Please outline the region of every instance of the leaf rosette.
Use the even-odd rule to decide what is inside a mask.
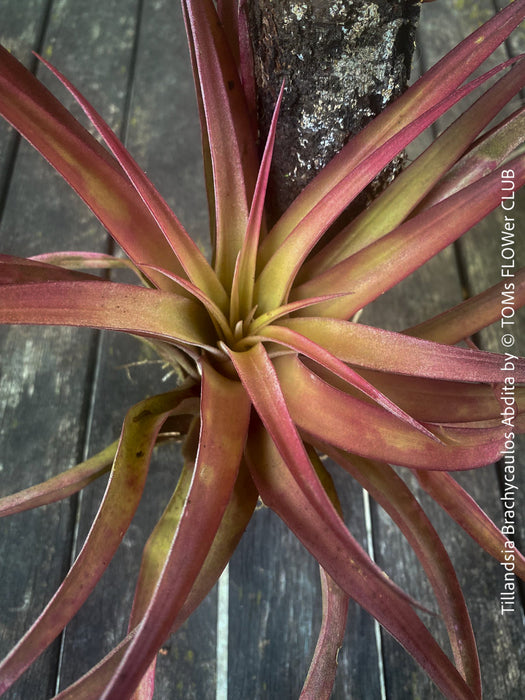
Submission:
[[[220,577],[260,498],[281,517],[320,564],[323,593],[323,626],[302,697],[330,697],[350,596],[363,606],[409,651],[448,698],[479,698],[481,685],[476,646],[465,602],[452,564],[436,531],[393,465],[414,470],[429,493],[496,559],[503,559],[506,538],[448,473],[496,462],[506,441],[497,386],[501,379],[502,356],[458,344],[499,318],[502,283],[411,329],[396,333],[357,322],[357,313],[455,241],[500,204],[501,168],[512,172],[516,188],[525,182],[525,155],[514,150],[524,138],[523,109],[485,130],[525,84],[525,59],[518,58],[465,82],[525,17],[525,0],[516,0],[460,44],[359,133],[304,190],[271,228],[266,225],[264,207],[283,85],[261,160],[254,134],[245,21],[233,0],[215,6],[211,0],[182,0],[200,112],[213,256],[210,262],[100,115],[63,75],[44,61],[77,101],[106,145],[101,145],[11,54],[0,51],[0,113],[47,159],[83,199],[127,255],[126,260],[93,253],[53,253],[29,259],[0,256],[0,323],[86,326],[126,332],[147,339],[184,377],[178,389],[140,401],[128,411],[119,441],[86,462],[42,484],[0,500],[3,516],[67,497],[109,470],[106,492],[81,553],[48,606],[0,666],[0,690],[5,691],[63,629],[92,591],[131,523],[142,494],[153,447],[175,433],[183,436],[185,464],[177,488],[145,547],[127,636],[103,661],[58,697],[152,697],[156,652],[193,611]],[[345,526],[335,489],[320,458],[327,454],[365,488],[393,519],[416,553],[432,587],[449,636],[454,661],[449,659],[418,616],[416,603],[375,565]],[[360,215],[329,238],[324,236],[358,194],[409,144],[463,98],[491,80],[490,86]],[[141,284],[118,283],[95,277],[89,269],[131,267]],[[525,303],[525,270],[513,276],[515,306]],[[523,429],[524,388],[516,386],[515,431]],[[516,383],[525,381],[525,360],[513,357]],[[516,572],[524,578],[525,559],[516,551]]]

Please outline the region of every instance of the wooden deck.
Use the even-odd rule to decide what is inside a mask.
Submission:
[[[35,47],[70,77],[120,134],[189,229],[204,243],[207,229],[207,212],[200,166],[200,145],[192,84],[178,0],[0,0],[0,40],[30,66]],[[291,700],[298,697],[315,643],[320,617],[320,595],[316,564],[272,513],[261,507],[252,522],[222,584],[220,597],[215,590],[179,633],[168,642],[160,655],[156,699]],[[126,410],[133,402],[173,384],[140,343],[124,335],[86,331],[18,327],[0,329],[0,493],[5,494],[41,481],[99,450],[117,437]],[[45,700],[90,668],[124,636],[142,546],[175,483],[180,464],[176,447],[159,449],[144,501],[130,530],[98,588],[64,634],[5,696],[10,700]],[[7,651],[28,627],[61,582],[96,512],[104,484],[96,483],[71,500],[9,518],[0,523],[0,653]],[[81,202],[39,156],[0,123],[0,252],[26,256],[54,250],[110,250],[106,235]],[[455,563],[469,604],[479,645],[486,700],[520,700],[525,697],[525,641],[523,611],[517,599],[515,613],[500,614],[503,568],[478,550],[444,514],[428,507]],[[365,312],[368,323],[401,329],[458,302],[465,288],[472,294],[499,280],[500,213],[495,214],[455,249],[447,250],[407,282]],[[407,700],[442,696],[390,636],[379,633],[369,615],[351,604],[346,642],[339,656],[339,672],[333,697],[339,700]],[[372,505],[369,514],[360,489],[336,472],[351,532],[365,545],[373,543],[376,560],[410,593],[432,607],[432,595],[408,547],[387,516]],[[417,57],[426,67],[495,10],[492,0],[439,0],[424,7]],[[497,470],[492,467],[463,474],[461,480],[498,524],[503,524]],[[519,456],[519,540],[525,544],[525,444]],[[482,346],[500,351],[498,328],[481,335]],[[524,32],[499,52],[525,50]],[[525,354],[525,322],[522,314],[517,350]],[[425,621],[444,640],[438,619]],[[525,265],[523,229],[518,254]],[[47,84],[54,83],[39,66],[38,73]],[[525,225],[524,196],[521,203],[521,225]]]

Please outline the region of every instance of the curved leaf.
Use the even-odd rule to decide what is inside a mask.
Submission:
[[[206,363],[202,362],[201,420],[198,452],[193,477],[176,532],[154,593],[118,669],[102,696],[103,700],[120,700],[131,695],[140,682],[160,647],[167,637],[209,553],[234,487],[247,433],[251,404],[241,384],[222,377]]]
[[[90,483],[110,470],[114,460],[118,445],[118,441],[115,442],[85,461],[41,483],[7,496],[0,498],[0,517],[3,517],[58,501],[68,497],[82,489]]]
[[[319,515],[327,519],[327,525],[339,532],[352,548],[357,544],[350,536],[325,487],[321,482],[308,457],[305,447],[294,425],[279,384],[279,379],[262,344],[254,345],[249,351],[241,353],[229,352],[231,359],[254,406],[271,438],[272,444],[279,453],[313,507],[317,509]],[[387,582],[395,594],[410,604],[418,605],[394,584]],[[255,453],[252,453],[252,465],[254,462]],[[362,552],[358,545],[358,551]]]
[[[204,256],[196,244],[187,233],[180,222],[160,194],[117,137],[103,119],[68,79],[43,58],[38,57],[73,96],[110,149],[155,221],[190,280],[201,287],[204,293],[214,299],[216,303],[224,309],[227,304],[226,294]],[[145,235],[141,235],[137,240],[142,241]],[[140,263],[148,260],[136,263],[140,269]]]
[[[347,226],[310,261],[301,272],[302,279],[307,279],[309,269],[314,274],[318,274],[378,239],[402,223],[422,199],[467,149],[478,135],[525,84],[525,60],[520,60],[507,74],[491,87],[450,126],[413,162],[405,168],[385,190],[355,219]],[[497,167],[497,162],[492,161],[493,165],[483,176]],[[522,128],[521,141],[525,138]],[[498,143],[498,148],[503,148],[503,144]],[[518,134],[515,139],[520,143]]]
[[[421,379],[417,377],[403,376],[366,370],[362,370],[363,376],[399,406],[417,420],[427,423],[473,423],[492,420],[501,422],[501,402],[502,396],[501,385],[487,385],[476,383],[464,383],[448,381]],[[516,415],[525,411],[525,387],[515,386],[513,395],[515,401]]]
[[[106,254],[86,251],[61,251],[57,252],[47,253],[32,256],[28,259],[72,270],[85,269],[111,269],[116,268],[129,269],[137,275],[141,282],[146,284],[146,280],[137,267],[128,258],[121,258]]]
[[[247,228],[250,203],[253,195],[258,169],[258,158],[252,129],[236,66],[214,6],[212,0],[183,0],[188,35],[193,56],[195,80],[200,100],[202,126],[205,131],[203,138],[209,150],[213,179],[213,199],[215,226],[215,264],[219,277],[225,288],[230,289],[236,260]]]
[[[520,108],[475,142],[472,147],[436,185],[420,204],[416,211],[429,207],[490,172],[500,165],[523,143],[525,130],[525,108]]]
[[[442,313],[404,331],[408,335],[453,345],[472,336],[480,330],[501,319],[501,307],[502,291],[510,291],[513,295],[513,302],[516,309],[525,306],[525,267],[514,273],[513,277],[509,280],[503,280],[499,283]]]
[[[331,269],[294,289],[291,296],[292,300],[332,293],[352,292],[352,294],[317,306],[315,310],[305,309],[305,315],[323,315],[348,319],[359,310],[405,278],[448,245],[456,240],[501,203],[501,173],[497,171],[483,178],[409,220],[390,233],[336,265]],[[515,184],[518,189],[525,181],[525,156],[521,155],[510,162],[505,166],[515,171]],[[376,274],[379,268],[382,274]]]
[[[160,229],[115,158],[92,137],[47,89],[20,63],[4,48],[0,46],[0,114],[8,121],[45,157],[84,201],[134,262],[139,261],[162,265],[170,261],[170,268],[184,274],[171,247]],[[171,283],[165,279],[153,280],[161,286],[171,288]],[[140,237],[136,235],[137,230],[141,232]]]
[[[328,575],[321,565],[319,568],[321,581],[322,601],[322,624],[312,661],[299,700],[329,700],[332,693],[337,667],[337,659],[338,653],[343,644],[350,596]]]
[[[84,603],[112,559],[130,524],[142,495],[152,450],[159,430],[167,416],[176,411],[180,403],[191,394],[191,390],[177,390],[144,400],[132,408],[126,416],[110,477],[102,502],[82,549],[62,584],[44,610],[30,629],[0,664],[0,693],[5,692],[20,675],[56,637]]]
[[[300,700],[330,700],[336,676],[338,653],[343,644],[347,621],[350,596],[329,576],[322,566],[319,566],[322,598],[322,623],[314,653],[300,696]],[[339,515],[343,517],[341,505],[332,478],[313,448],[307,445],[307,451],[313,466],[323,486]]]
[[[136,634],[136,627],[132,632],[128,633],[124,639],[102,660],[88,671],[85,675],[56,695],[52,700],[92,700],[100,697],[104,689],[110,681],[131,641]]]
[[[357,389],[393,415],[411,427],[432,439],[437,440],[436,436],[409,415],[383,394],[372,384],[335,355],[326,350],[324,346],[312,341],[308,338],[287,328],[273,325],[262,331],[262,335],[282,344],[311,359],[322,367],[332,372],[351,386]]]
[[[481,676],[476,644],[468,612],[461,588],[451,561],[439,536],[421,507],[404,482],[389,465],[379,463],[346,454],[328,447],[327,454],[331,457],[360,483],[391,517],[406,538],[421,563],[430,582],[445,621],[456,665],[477,696],[481,697]]]
[[[442,443],[434,441],[409,427],[380,407],[358,399],[331,386],[305,367],[296,357],[288,355],[273,359],[290,414],[300,430],[306,435],[367,458],[419,469],[455,470],[468,469],[497,461],[504,439],[504,426],[472,429],[434,426]]]
[[[453,477],[445,472],[421,472],[417,471],[416,475],[422,487],[475,541],[497,561],[505,563],[505,553],[512,552],[516,575],[525,581],[525,557],[510,541],[479,506],[475,501],[457,482]]]
[[[28,284],[18,284],[0,285],[0,323],[8,324],[58,325],[101,328],[126,332],[175,343],[203,346],[213,342],[209,319],[200,305],[196,302],[168,292],[101,280],[95,281],[64,281]]]
[[[409,603],[394,591],[388,579],[355,541],[335,512],[326,494],[323,508],[318,499],[312,500],[308,482],[313,471],[308,459],[299,470],[281,454],[266,432],[262,430],[252,430],[248,444],[248,461],[254,481],[266,505],[276,512],[343,590],[369,612],[390,632],[421,665],[432,679],[448,697],[471,699],[475,696],[426,628]]]
[[[252,339],[257,339],[257,335],[264,328],[279,319],[309,306],[312,306],[338,297],[341,295],[326,295],[309,299],[303,299],[298,301],[285,304],[265,313],[255,317],[249,326],[248,332]]]
[[[0,285],[17,284],[25,284],[52,281],[100,281],[100,278],[93,275],[63,268],[52,264],[29,258],[24,258],[8,255],[0,254]]]
[[[490,77],[508,64],[502,64],[486,74],[457,90],[420,117],[411,121],[395,135],[370,154],[333,187],[297,225],[289,234],[262,268],[256,283],[255,296],[261,310],[266,311],[282,303],[287,299],[289,291],[302,264],[323,235],[337,218],[353,200],[391,161],[398,154],[422,132],[458,101]],[[264,260],[265,249],[271,244],[273,229],[261,244],[260,257]],[[346,288],[329,290],[331,292],[350,291]],[[376,120],[386,114],[386,109]]]
[[[202,601],[217,580],[236,547],[256,506],[258,495],[245,464],[241,463],[239,473],[229,502],[209,553],[199,574],[171,630],[173,633],[183,623]],[[56,700],[91,700],[95,697],[100,697],[109,683],[137,629],[136,626],[108,655],[80,679],[56,696]],[[178,523],[178,516],[173,517],[172,509],[178,510],[173,498],[151,536],[151,544],[147,545],[151,554],[155,550],[152,562],[143,561],[143,566],[155,568],[142,574],[146,580],[142,585],[150,589],[149,594],[144,591],[140,594],[147,597],[152,593],[161,569],[160,562],[167,552],[158,551],[164,548],[166,541],[173,538],[173,525]],[[145,549],[146,559],[150,556]]]
[[[501,369],[504,356],[494,353],[455,347],[418,339],[379,328],[337,319],[309,317],[284,319],[260,332],[262,336],[278,341],[292,343],[300,335],[321,346],[344,362],[370,369],[412,376],[461,382],[501,382]],[[516,382],[525,381],[525,358],[520,358],[515,362]]]
[[[437,105],[461,85],[510,34],[522,21],[525,15],[525,0],[515,0],[471,34],[425,73],[419,80],[352,139],[332,161],[321,171],[292,204],[277,223],[266,243],[262,262],[266,262],[291,232],[338,182],[342,180],[362,161],[406,126]]]
[[[203,304],[207,310],[217,330],[222,333],[225,338],[229,340],[233,339],[231,331],[226,318],[219,307],[201,289],[190,282],[179,277],[164,268],[155,267],[154,269],[167,277],[173,281]],[[143,269],[148,270],[152,267],[148,265],[142,265]]]

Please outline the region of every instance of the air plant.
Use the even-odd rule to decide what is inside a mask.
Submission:
[[[523,389],[516,385],[512,425],[502,423],[499,387],[504,356],[457,344],[500,318],[500,295],[510,281],[516,307],[525,304],[525,270],[432,319],[399,333],[359,324],[355,314],[458,238],[500,204],[502,170],[511,173],[516,189],[525,182],[525,154],[512,154],[524,137],[524,109],[485,129],[525,83],[525,59],[514,60],[464,82],[525,17],[525,0],[515,0],[447,55],[347,144],[307,187],[271,228],[266,225],[264,203],[283,85],[262,157],[258,157],[245,26],[234,0],[219,2],[217,12],[212,0],[182,0],[201,118],[213,257],[210,263],[103,119],[63,75],[47,65],[73,95],[107,146],[107,150],[6,50],[0,52],[0,113],[48,160],[85,201],[127,255],[127,260],[91,253],[53,253],[29,259],[0,256],[0,322],[7,324],[75,325],[123,331],[147,339],[183,378],[175,390],[146,398],[128,411],[119,441],[83,463],[39,485],[0,499],[0,513],[7,515],[65,498],[109,470],[106,491],[84,546],[52,600],[0,666],[0,692],[4,692],[64,628],[89,596],[128,529],[140,500],[154,446],[176,432],[182,436],[185,462],[176,490],[145,546],[127,637],[90,672],[56,697],[151,698],[158,649],[197,607],[220,576],[260,499],[278,514],[320,564],[323,597],[323,623],[302,698],[329,698],[350,597],[354,599],[404,646],[448,698],[481,697],[480,667],[467,608],[449,557],[425,513],[393,465],[411,470],[430,494],[491,555],[502,562],[509,541],[449,473],[498,461],[508,435],[523,431]],[[431,585],[448,632],[453,658],[452,662],[416,613],[416,603],[380,570],[345,527],[336,491],[321,459],[327,454],[369,492],[393,519],[415,551]],[[493,77],[498,78],[360,215],[327,240],[324,235],[349,204],[392,159],[458,101]],[[79,270],[125,265],[134,270],[140,284],[116,283]],[[515,383],[525,381],[525,360],[512,356]],[[525,579],[525,558],[515,549],[515,573]]]

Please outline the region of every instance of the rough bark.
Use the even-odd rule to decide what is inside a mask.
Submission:
[[[356,133],[405,88],[409,76],[420,3],[410,0],[305,0],[298,2],[287,0],[246,0],[254,57],[259,113],[264,139],[282,80],[287,82],[280,117],[269,196],[276,216],[283,211],[297,194],[346,142],[351,134]],[[391,178],[395,165],[383,179]]]

